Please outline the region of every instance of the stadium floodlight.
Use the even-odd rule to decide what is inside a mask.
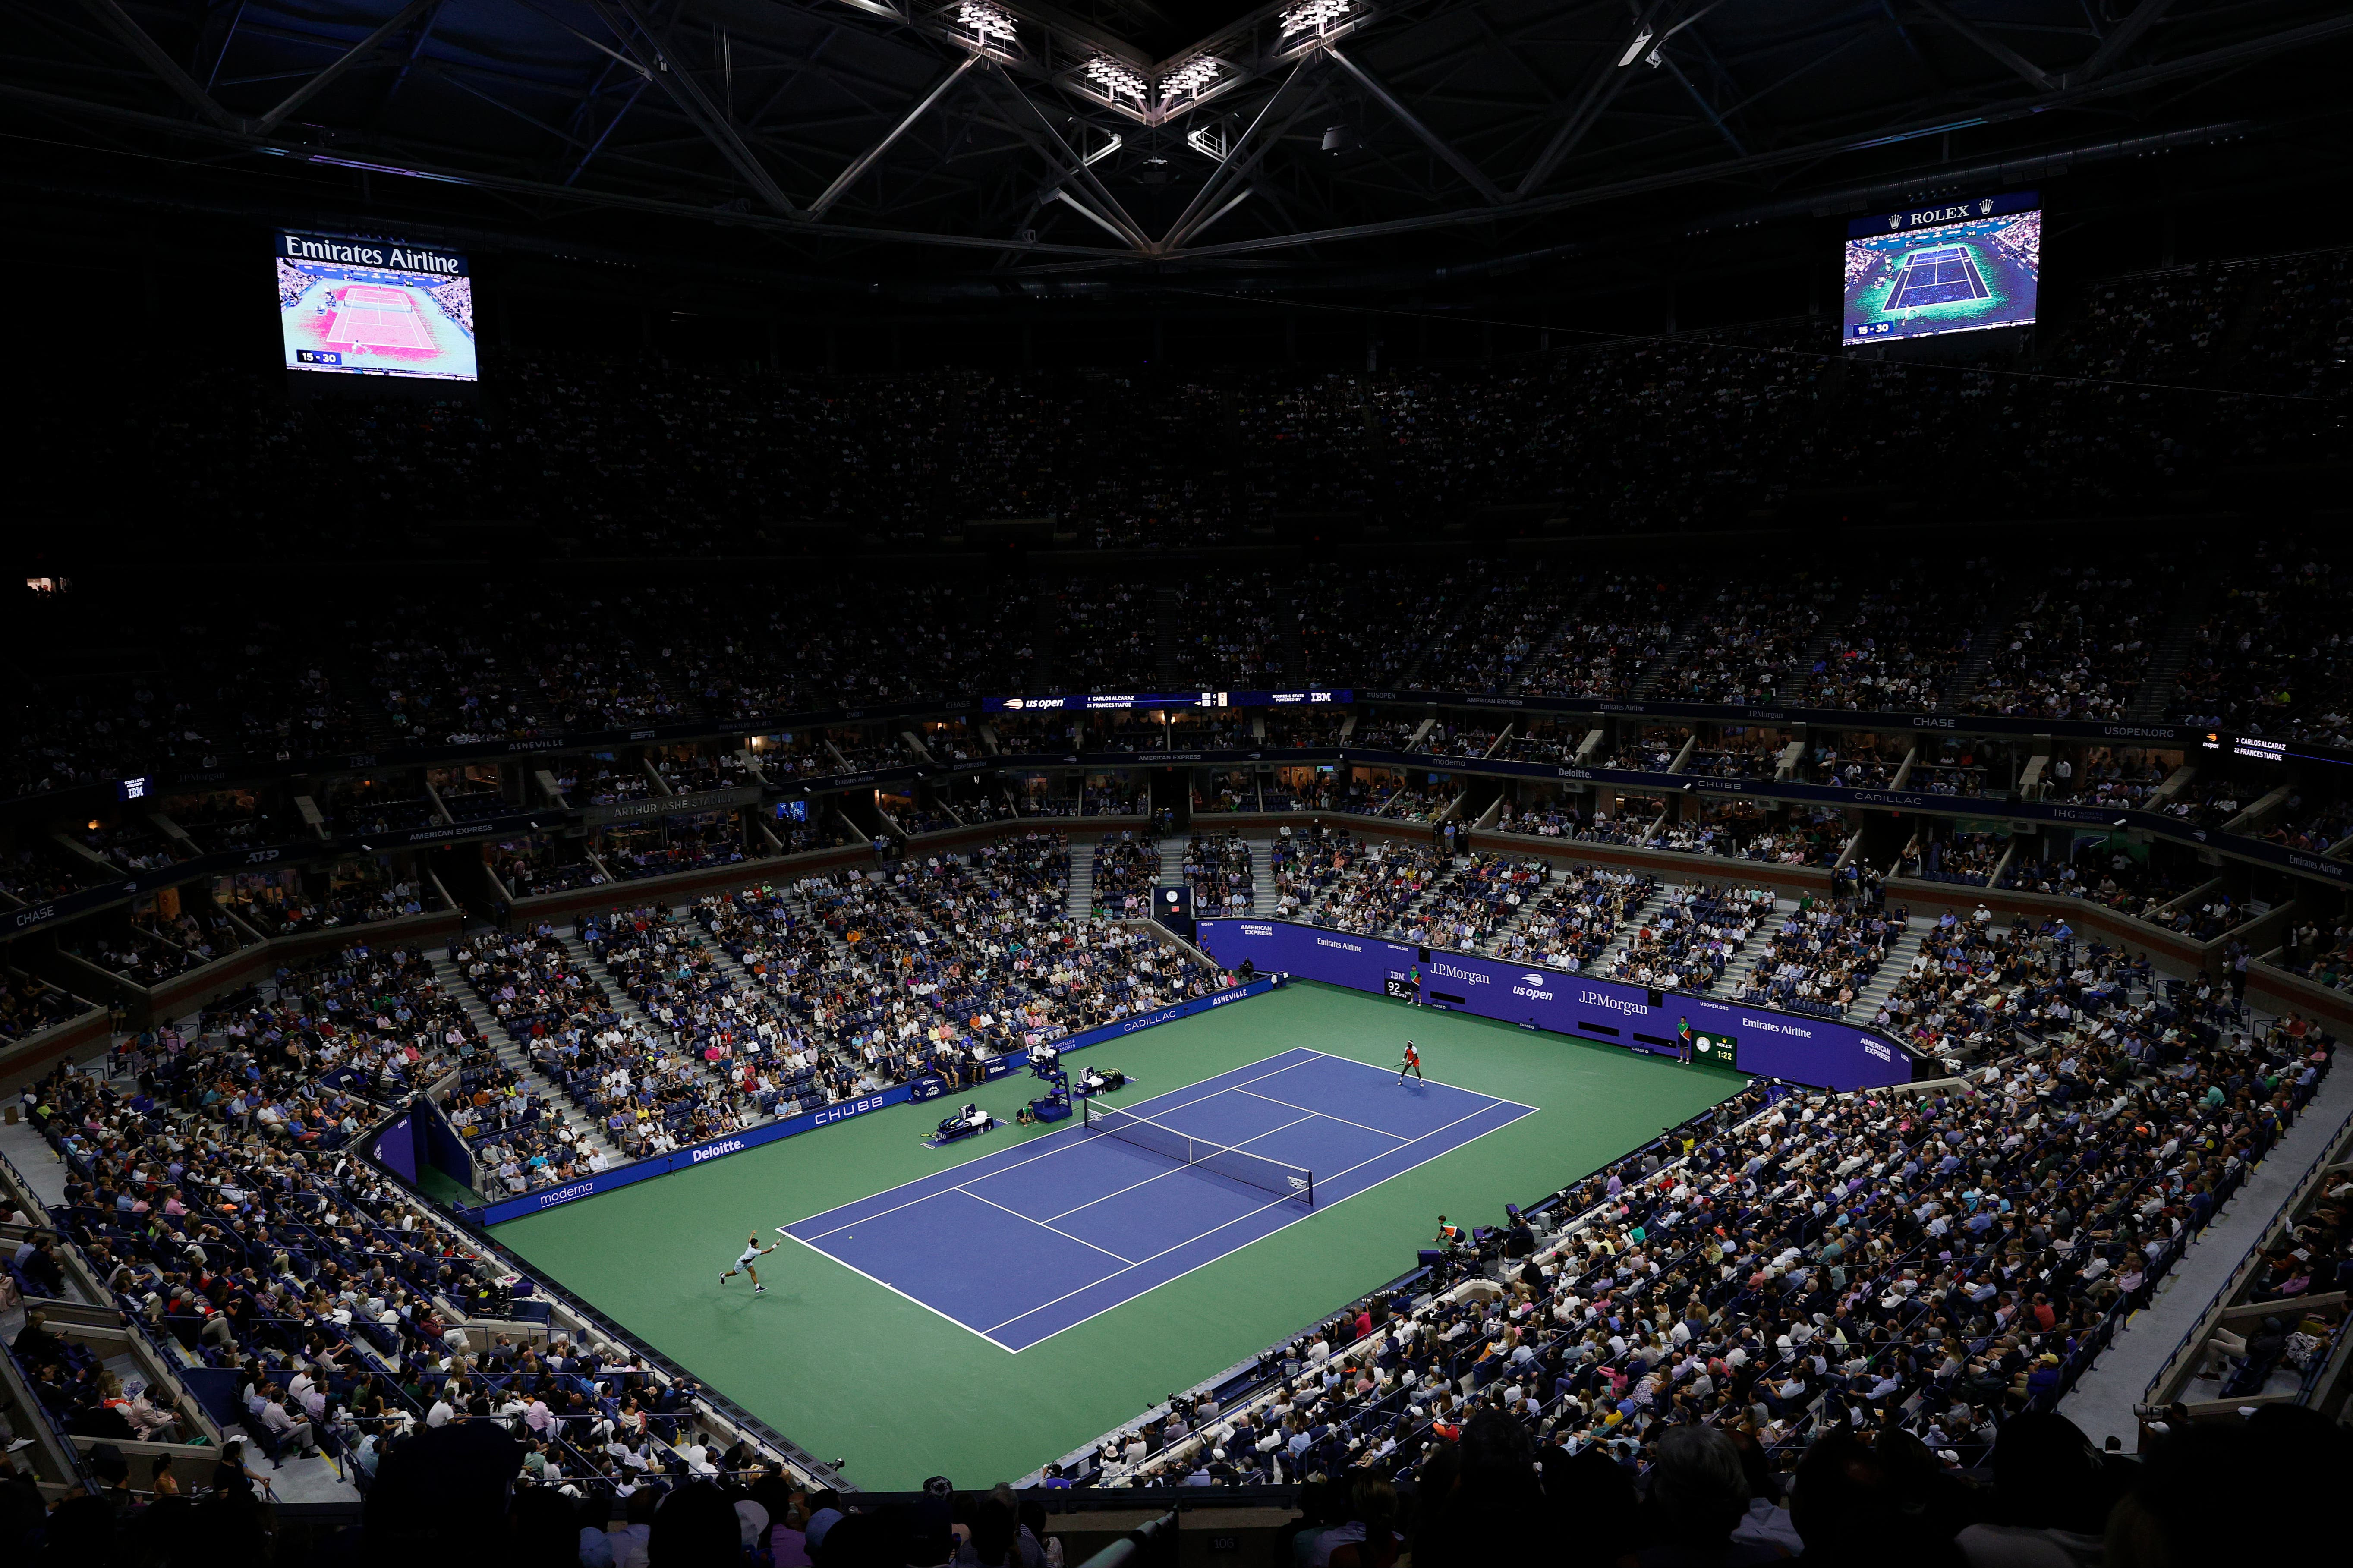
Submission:
[[[1143,78],[1129,67],[1107,56],[1098,55],[1086,62],[1082,70],[1106,97],[1116,99],[1124,97],[1133,99],[1140,105],[1145,100],[1146,86]]]
[[[1158,83],[1159,100],[1165,105],[1177,99],[1189,96],[1197,97],[1217,81],[1224,68],[1223,63],[1211,56],[1203,55],[1193,58],[1163,77]]]
[[[1653,29],[1644,26],[1640,29],[1617,63],[1620,69],[1630,66],[1643,54],[1654,37]]]
[[[1348,20],[1351,11],[1351,0],[1306,0],[1308,2],[1282,15],[1281,37],[1287,39],[1296,34],[1311,32],[1323,36],[1332,31],[1335,24]]]
[[[985,46],[993,42],[1009,47],[1018,43],[1018,26],[1011,16],[993,5],[976,0],[964,0],[957,9],[956,21],[959,27],[979,39]]]

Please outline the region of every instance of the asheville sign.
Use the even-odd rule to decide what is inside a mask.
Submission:
[[[826,1105],[808,1112],[596,1173],[581,1181],[489,1205],[465,1214],[476,1224],[490,1226],[721,1158],[894,1105],[939,1098],[949,1092],[944,1079],[927,1075],[855,1100]],[[1265,994],[1276,983],[1263,979],[1082,1032],[1055,1042],[1065,1054]],[[1018,1054],[994,1058],[987,1072],[991,1079],[1010,1076],[1023,1066],[1023,1058]]]
[[[1828,1019],[1675,993],[1662,993],[1661,1005],[1651,1006],[1646,988],[1462,953],[1435,951],[1424,961],[1414,946],[1284,921],[1216,919],[1198,922],[1196,942],[1227,968],[1249,960],[1262,973],[1280,972],[1561,1034],[1612,1042],[1653,1054],[1675,1056],[1682,1026],[1731,1044],[1733,1063],[1746,1074],[1838,1090],[1909,1083],[1914,1079],[1912,1052],[1884,1036]]]

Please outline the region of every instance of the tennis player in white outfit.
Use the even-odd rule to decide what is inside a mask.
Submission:
[[[753,1281],[755,1293],[764,1293],[765,1288],[758,1280],[755,1265],[757,1258],[776,1249],[775,1246],[761,1247],[755,1235],[748,1238],[747,1247],[735,1261],[735,1266],[719,1278],[723,1285],[738,1272],[747,1275]]]

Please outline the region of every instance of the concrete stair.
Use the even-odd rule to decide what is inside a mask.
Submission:
[[[1155,675],[1162,691],[1176,690],[1185,684],[1186,672],[1181,649],[1186,628],[1181,592],[1174,585],[1163,585],[1155,590],[1154,607],[1155,653]]]
[[[2157,646],[2128,705],[2126,718],[2133,722],[2154,722],[2165,719],[2173,709],[2176,683],[2192,653],[2196,633],[2210,602],[2212,585],[2210,578],[2194,581],[2177,602],[2166,626],[2157,637]]]
[[[1071,862],[1065,902],[1065,911],[1072,918],[1091,918],[1092,911],[1092,893],[1094,879],[1094,859],[1100,838],[1073,833],[1071,848]]]
[[[2007,645],[2011,629],[2020,617],[2023,606],[2042,584],[2031,573],[2020,572],[1998,592],[1990,609],[1972,633],[1969,654],[1958,664],[1944,692],[1944,708],[1955,711],[1976,692],[1989,669],[1994,652]]]
[[[495,1060],[512,1070],[596,1156],[601,1165],[621,1164],[627,1159],[606,1136],[603,1129],[566,1092],[537,1068],[521,1044],[511,1036],[458,967],[445,956],[431,960],[438,984],[455,1000],[491,1047]]]
[[[1592,973],[1607,974],[1628,954],[1632,937],[1649,919],[1665,907],[1668,886],[1662,884],[1627,914],[1621,921],[1601,957],[1592,967]]]
[[[1891,949],[1889,955],[1860,994],[1848,1016],[1851,1020],[1867,1026],[1895,985],[1903,979],[1921,950],[1930,925],[1926,920],[1915,916],[1910,928]]]
[[[627,1023],[634,1023],[659,1040],[673,1033],[665,1023],[644,1009],[615,982],[576,931],[557,939],[572,960],[606,997],[609,1008]],[[726,1089],[725,1082],[697,1058],[686,1058],[690,1073],[705,1083]],[[685,929],[704,937],[706,949],[716,949],[699,927],[689,925]]]

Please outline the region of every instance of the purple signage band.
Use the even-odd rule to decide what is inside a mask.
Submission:
[[[1250,960],[1261,973],[1282,973],[1547,1031],[1671,1057],[1691,1047],[1698,1060],[1719,1060],[1749,1075],[1841,1091],[1912,1082],[1915,1058],[1908,1048],[1878,1033],[1827,1018],[1667,991],[1654,1007],[1648,988],[1464,953],[1430,949],[1427,959],[1412,945],[1280,920],[1216,919],[1198,921],[1196,942],[1229,969]]]

